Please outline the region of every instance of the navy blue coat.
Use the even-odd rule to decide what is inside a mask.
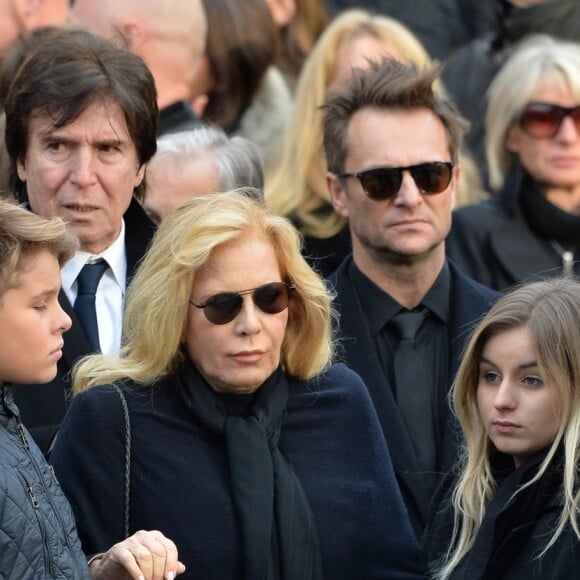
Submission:
[[[383,437],[370,399],[361,379],[343,365],[333,366],[316,381],[289,381],[290,395],[282,425],[279,447],[289,459],[308,497],[319,535],[324,574],[329,580],[380,579],[405,580],[423,577],[423,561],[406,514]],[[186,407],[182,393],[171,378],[150,390],[124,385],[132,426],[130,531],[157,528],[174,541],[187,570],[179,579],[234,580],[242,577],[241,539],[231,492],[224,438],[206,431]],[[110,386],[100,386],[81,393],[72,402],[50,459],[75,513],[83,548],[90,553],[98,552],[123,538],[125,425],[119,394]]]
[[[339,333],[345,362],[362,377],[374,403],[389,449],[395,473],[412,520],[420,527],[426,523],[427,514],[423,513],[420,506],[430,505],[426,490],[417,488],[417,478],[409,479],[406,472],[417,473],[421,471],[393,393],[382,365],[377,348],[367,326],[348,273],[352,260],[351,254],[329,279],[337,294],[334,305],[340,316]],[[480,319],[499,294],[471,280],[450,262],[451,282],[451,322],[449,332],[449,378],[454,378],[458,368],[465,342],[474,323]],[[443,395],[438,403],[441,429],[439,445],[441,451],[439,468],[442,473],[448,471],[455,462],[460,438],[460,429],[453,417],[446,398],[447,390],[441,389]]]

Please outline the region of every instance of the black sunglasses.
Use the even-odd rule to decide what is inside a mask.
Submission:
[[[553,138],[558,132],[564,119],[569,116],[573,121],[576,127],[576,131],[580,133],[580,106],[570,107],[563,107],[558,105],[547,103],[538,102],[529,104],[524,110],[519,119],[519,125],[529,136],[537,138]]]
[[[356,173],[344,173],[337,175],[341,179],[351,177],[359,179],[365,194],[371,199],[377,201],[386,200],[397,195],[401,187],[404,171],[409,171],[412,177],[422,194],[430,195],[441,193],[446,190],[451,181],[454,164],[450,162],[429,162],[405,167],[382,167],[370,169]]]
[[[201,304],[190,301],[193,306],[203,309],[206,317],[211,323],[218,325],[227,324],[236,318],[241,310],[243,302],[242,295],[251,294],[254,303],[259,309],[268,314],[278,314],[287,308],[290,300],[290,292],[296,289],[294,285],[281,282],[273,282],[251,289],[235,292],[225,292],[214,295]]]

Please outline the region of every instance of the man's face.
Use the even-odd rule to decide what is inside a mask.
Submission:
[[[30,206],[35,213],[47,217],[60,216],[68,223],[70,228],[79,238],[83,250],[95,254],[103,251],[113,243],[120,233],[122,218],[130,203],[134,189],[141,183],[144,175],[144,166],[140,166],[136,148],[128,132],[123,113],[119,106],[111,100],[91,104],[72,122],[60,128],[55,127],[50,117],[41,115],[31,118],[29,126],[28,147],[24,160],[18,162],[17,167],[19,177],[26,185]]]
[[[433,195],[422,194],[408,171],[404,171],[400,190],[391,198],[376,202],[366,196],[357,177],[340,180],[331,173],[328,180],[334,209],[349,220],[355,260],[377,263],[386,262],[408,264],[434,259],[439,261],[444,254],[444,240],[450,228],[459,171],[454,169],[453,177],[447,189],[441,193]],[[346,136],[348,149],[343,172],[354,173],[378,167],[404,167],[427,162],[447,162],[451,160],[444,124],[430,111],[424,108],[410,111],[365,108],[355,113],[348,126]]]
[[[173,210],[194,197],[208,195],[220,191],[220,182],[218,169],[215,160],[215,155],[213,151],[206,151],[189,158],[174,158],[171,154],[155,155],[148,164],[147,175],[147,188],[143,206],[154,222],[159,223]]]

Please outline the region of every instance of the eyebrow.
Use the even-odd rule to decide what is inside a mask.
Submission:
[[[58,133],[59,128],[54,128],[54,129],[44,132],[40,137],[43,143],[56,142],[54,141],[67,145],[74,145],[77,141]],[[98,140],[91,143],[91,145],[117,147],[123,145],[126,141],[116,138],[107,138]]]
[[[522,369],[526,369],[539,367],[539,363],[535,360],[534,360],[520,364],[517,368]],[[480,363],[485,363],[496,368],[497,368],[497,365],[490,360],[483,356],[481,356]]]
[[[32,297],[32,300],[35,300],[47,298],[55,294],[58,294],[60,290],[60,286],[56,287],[50,288],[40,292]]]

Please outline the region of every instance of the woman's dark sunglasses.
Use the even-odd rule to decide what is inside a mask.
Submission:
[[[576,127],[576,131],[580,133],[580,106],[570,107],[564,107],[554,104],[537,102],[529,104],[524,110],[519,119],[519,125],[529,136],[537,138],[553,138],[558,132],[564,119],[569,116],[573,121]]]
[[[351,177],[358,178],[365,193],[370,199],[377,201],[387,200],[397,195],[401,187],[404,171],[409,171],[416,185],[423,194],[429,195],[441,193],[446,190],[451,181],[454,164],[450,162],[429,162],[405,167],[382,167],[370,169],[357,173],[344,173],[337,175],[341,179]]]
[[[214,295],[209,298],[202,305],[189,301],[194,306],[203,309],[206,317],[211,323],[218,325],[227,324],[236,318],[241,310],[243,302],[242,295],[251,294],[254,303],[259,309],[268,314],[278,314],[287,308],[290,300],[290,292],[294,290],[296,286],[282,282],[274,282],[251,289],[235,292],[225,292]]]

